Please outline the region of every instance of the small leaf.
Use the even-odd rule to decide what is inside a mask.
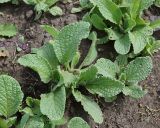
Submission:
[[[126,34],[120,38],[116,40],[114,46],[116,50],[119,54],[125,55],[126,54],[130,51],[131,43],[130,39],[128,34]]]
[[[130,82],[138,82],[144,80],[151,72],[153,66],[152,65],[152,59],[149,57],[139,57],[129,63],[125,71],[126,75],[126,80]]]
[[[77,102],[81,102],[82,105],[85,111],[89,113],[87,114],[90,114],[96,123],[102,123],[103,121],[103,115],[101,110],[98,104],[92,99],[83,95],[78,91],[73,91],[73,94]]]
[[[137,85],[133,85],[135,86],[127,86],[123,89],[123,93],[127,96],[131,96],[133,98],[137,98],[135,99],[141,98],[148,92],[144,91],[143,91],[141,87]]]
[[[121,93],[125,85],[121,82],[120,81],[105,77],[100,77],[95,79],[91,82],[89,83],[87,83],[86,88],[93,94],[97,94],[101,97],[111,97],[115,96],[120,93]]]
[[[11,24],[0,24],[0,36],[4,36],[9,37],[15,36],[17,33],[17,29],[15,25]]]
[[[5,3],[11,1],[9,0],[0,0],[0,3]]]
[[[116,72],[117,74],[118,69],[117,65],[112,62],[113,61],[106,59],[102,58],[96,61],[98,62],[94,65],[96,66],[98,70],[98,74],[100,74],[106,77],[115,78],[116,76]]]
[[[151,36],[153,32],[153,29],[150,27],[142,27],[144,28],[139,28],[134,31],[129,33],[129,37],[133,46],[134,52],[134,54],[138,54],[139,53],[144,49],[148,42],[150,34]]]
[[[13,78],[9,76],[5,75],[1,75],[0,78],[0,114],[1,116],[5,116],[7,118],[13,115],[18,111],[19,107],[21,104],[23,98],[23,94],[20,87],[19,83]]]
[[[57,6],[53,6],[55,7],[50,8],[49,11],[53,16],[59,16],[63,15],[63,12],[61,8]]]
[[[88,123],[81,118],[79,117],[75,117],[71,119],[68,124],[68,128],[89,128],[91,127],[87,124]]]
[[[47,94],[42,94],[41,97],[40,105],[40,109],[42,113],[43,114],[47,116],[50,120],[58,120],[62,118],[64,114],[66,99],[66,94],[65,89],[62,85],[62,87],[58,88],[53,92],[51,92]]]
[[[85,58],[80,66],[80,69],[82,67],[91,65],[96,58],[97,58],[97,53],[98,55],[96,47],[97,37],[97,36],[93,31],[92,36],[92,40],[91,38],[92,42],[92,43],[86,57]]]
[[[150,23],[150,27],[154,28],[152,29],[160,28],[160,19],[158,19]]]
[[[109,40],[118,40],[119,39],[123,36],[119,31],[111,29],[110,27],[109,29],[105,29],[105,30],[107,33],[109,37]]]
[[[115,3],[110,0],[90,0],[92,4],[93,2],[94,6],[98,6],[99,10],[105,19],[117,24],[119,24],[121,20],[122,16],[122,13],[120,9]]]
[[[97,14],[93,14],[92,16],[91,14],[91,21],[94,27],[98,29],[99,30],[105,30],[103,29],[107,27],[103,20],[103,18],[102,18],[98,15]]]
[[[54,48],[54,50],[58,59],[61,64],[67,63],[71,61],[75,55],[78,49],[78,47],[80,43],[81,40],[88,37],[89,33],[89,23],[85,22],[81,22],[83,21],[75,23],[66,26],[61,30],[59,34],[56,38]]]
[[[42,118],[38,117],[30,117],[26,124],[24,128],[44,128],[44,123]]]
[[[48,61],[44,58],[35,54],[27,54],[29,55],[25,55],[18,59],[18,63],[19,63],[24,66],[27,67],[31,68],[32,69],[37,72],[38,72],[38,75],[39,73],[41,79],[44,83],[48,83],[49,81],[53,79],[53,75],[52,68]]]
[[[60,31],[55,28],[55,27],[47,25],[41,25],[42,28],[47,32],[54,38],[58,36],[59,32]]]
[[[87,68],[81,70],[80,78],[80,82],[86,82],[92,80],[96,77],[97,72],[97,68],[95,66],[91,66]]]

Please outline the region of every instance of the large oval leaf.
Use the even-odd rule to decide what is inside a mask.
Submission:
[[[89,97],[83,95],[78,91],[73,91],[73,94],[77,102],[81,102],[81,104],[86,112],[88,112],[88,114],[92,116],[92,117],[96,123],[102,123],[103,121],[103,115],[101,110],[99,106],[94,100]]]
[[[90,127],[87,123],[87,122],[82,119],[83,118],[77,117],[73,117],[75,118],[72,118],[68,124],[68,128],[90,128]]]
[[[145,79],[149,74],[151,71],[153,66],[152,65],[152,61],[150,57],[140,57],[138,58],[137,58],[131,62],[129,64],[126,69],[125,74],[126,72],[126,80],[129,82],[138,82]]]
[[[66,26],[60,31],[58,36],[57,36],[55,41],[54,48],[56,55],[60,63],[63,64],[71,61],[75,55],[76,53],[81,40],[88,37],[89,33],[89,25],[90,27],[89,23],[85,22],[76,22],[78,23],[74,23]]]
[[[40,76],[41,80],[45,83],[47,83],[52,79],[53,75],[52,68],[48,61],[44,58],[35,54],[27,54],[29,55],[22,56],[22,57],[18,59],[18,62],[22,65],[26,67],[28,67],[32,69],[37,72],[38,72],[38,73]]]
[[[53,92],[47,93],[49,94],[42,94],[41,96],[40,107],[42,114],[46,115],[50,120],[58,120],[62,118],[64,114],[66,99],[66,94],[65,89],[62,85],[62,87],[58,88]]]
[[[0,78],[0,115],[5,116],[6,118],[11,116],[15,114],[18,110],[18,109],[21,104],[23,98],[23,94],[20,87],[19,83],[13,78],[9,76],[5,75],[1,75]]]
[[[97,78],[91,82],[87,84],[86,88],[92,93],[94,94],[98,94],[100,96],[105,98],[107,97],[111,97],[115,96],[121,92],[122,92],[123,89],[125,85],[121,82],[117,80],[105,77],[101,77]]]

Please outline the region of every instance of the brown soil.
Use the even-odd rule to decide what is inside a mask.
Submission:
[[[34,12],[32,7],[24,5],[17,6],[5,5],[0,5],[0,12],[4,13],[0,16],[0,23],[15,23],[19,30],[19,33],[15,37],[8,39],[0,38],[0,50],[5,48],[6,52],[6,57],[0,57],[0,72],[4,74],[9,74],[15,78],[21,83],[22,89],[26,96],[30,96],[34,97],[39,98],[40,94],[47,91],[49,86],[43,84],[39,79],[38,75],[34,72],[17,64],[17,59],[21,56],[30,52],[32,47],[38,47],[42,46],[44,42],[47,42],[50,38],[50,36],[40,29],[40,24],[49,24],[54,26],[60,28],[67,24],[77,21],[81,19],[82,15],[81,13],[75,15],[70,13],[70,11],[73,6],[72,2],[71,4],[60,4],[60,5],[65,13],[62,17],[54,17],[48,14],[42,16],[42,18],[37,21],[33,21],[34,17]],[[73,116],[80,116],[84,118],[93,128],[160,128],[160,53],[158,53],[153,56],[154,68],[152,74],[144,81],[140,84],[145,87],[144,88],[148,89],[148,94],[143,98],[139,100],[135,100],[128,97],[120,96],[115,102],[111,103],[106,103],[101,99],[96,99],[100,105],[103,111],[104,115],[104,123],[100,125],[95,124],[91,118],[85,113],[78,103],[75,103],[74,100],[70,100],[67,104],[66,111],[66,115]],[[108,44],[103,46],[99,47],[100,52],[100,56],[108,58],[112,58],[114,51]],[[81,52],[82,50],[85,55],[90,45],[90,41],[83,41],[81,48]],[[150,20],[154,16],[157,17],[155,13],[152,14],[150,12],[149,16]],[[155,36],[160,39],[160,32],[156,32]],[[21,47],[22,51],[18,52],[17,50],[17,46]],[[24,42],[21,41],[21,36],[24,36]]]

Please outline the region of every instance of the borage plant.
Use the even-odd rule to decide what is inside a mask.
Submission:
[[[96,78],[97,69],[92,63],[97,56],[96,43],[94,38],[92,44],[87,56],[82,63],[78,67],[77,64],[79,63],[80,55],[78,48],[81,40],[88,37],[90,31],[89,27],[90,27],[89,23],[85,22],[79,22],[64,27],[63,29],[59,31],[56,29],[49,26],[42,26],[45,30],[49,32],[55,39],[46,44],[42,47],[38,49],[34,49],[33,54],[29,54],[19,58],[18,62],[22,65],[31,68],[37,72],[40,76],[41,80],[45,83],[51,83],[52,87],[50,92],[45,94],[41,94],[40,106],[40,110],[42,114],[47,116],[51,121],[56,121],[62,119],[64,115],[66,100],[67,97],[72,94],[78,102],[80,102],[85,110],[91,115],[95,122],[99,123],[103,123],[103,118],[102,113],[99,106],[94,100],[80,92],[79,88],[86,85],[90,81]],[[120,85],[121,87],[121,82]]]
[[[114,45],[116,52],[123,55],[132,51],[131,44],[133,47],[133,52],[134,54],[138,54],[142,52],[145,48],[147,44],[151,44],[156,45],[157,42],[151,43],[153,31],[158,27],[160,26],[160,20],[158,20],[151,22],[144,19],[143,18],[143,11],[149,7],[153,4],[154,0],[127,0],[129,1],[123,0],[118,1],[114,0],[90,0],[90,1],[94,6],[91,10],[90,12],[85,15],[84,20],[86,20],[90,22],[96,29],[106,32],[108,35],[108,39],[114,41]],[[109,40],[105,40],[106,43]],[[149,45],[147,45],[151,47],[153,46]]]
[[[13,78],[7,75],[0,75],[0,128],[8,128],[14,126],[15,126],[17,118],[15,115],[20,108],[21,103],[22,105],[23,96],[23,92],[21,90],[19,83]]]
[[[59,0],[22,0],[27,4],[35,6],[36,15],[35,20],[39,19],[42,14],[42,12],[48,12],[54,16],[61,15],[63,14],[63,12],[61,8],[55,5],[58,1]]]

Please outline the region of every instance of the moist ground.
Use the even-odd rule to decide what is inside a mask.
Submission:
[[[74,5],[74,3],[66,4],[59,4],[65,13],[62,17],[54,17],[48,14],[43,15],[42,18],[37,21],[34,21],[34,12],[32,7],[24,5],[15,6],[7,4],[3,5],[0,5],[0,23],[15,23],[19,30],[19,33],[15,37],[8,39],[0,38],[0,55],[6,55],[6,57],[0,57],[0,73],[4,74],[8,74],[12,76],[17,79],[20,83],[25,96],[31,96],[39,99],[40,94],[48,91],[50,85],[46,85],[41,82],[37,74],[31,70],[23,67],[17,64],[17,59],[21,56],[30,52],[32,48],[41,46],[50,39],[50,36],[41,29],[40,26],[42,24],[49,24],[54,26],[57,28],[61,28],[65,25],[70,23],[75,22],[81,19],[84,13],[72,14],[69,12]],[[100,105],[102,109],[104,116],[104,120],[103,124],[99,125],[95,124],[91,118],[85,113],[80,105],[74,101],[72,97],[68,100],[66,108],[66,117],[81,116],[90,124],[92,128],[160,128],[160,52],[152,56],[153,60],[154,68],[151,74],[145,81],[141,82],[141,86],[148,90],[147,95],[141,99],[137,100],[127,97],[120,95],[116,101],[112,103],[106,103],[101,99],[95,97],[95,99]],[[99,52],[99,56],[112,59],[115,53],[112,44],[106,44],[98,48]],[[146,18],[153,20],[157,18],[159,14],[160,10],[153,8],[149,9],[152,11],[146,11]],[[83,41],[81,45],[81,52],[83,55],[87,54],[87,51],[90,45],[90,41]],[[160,31],[158,31],[154,34],[157,39],[160,39]],[[17,47],[23,49],[20,51],[18,51]],[[23,42],[22,37],[25,37]],[[67,126],[63,126],[64,128]]]

